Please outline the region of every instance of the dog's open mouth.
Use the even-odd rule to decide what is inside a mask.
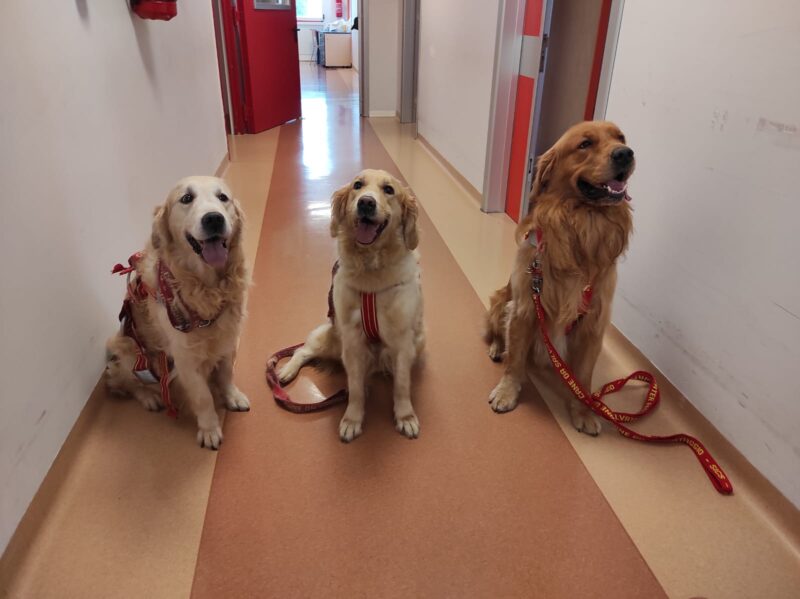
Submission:
[[[631,200],[627,192],[627,178],[630,173],[620,172],[617,176],[610,180],[596,185],[590,183],[584,179],[579,179],[577,184],[581,192],[585,198],[594,202],[603,202],[616,203],[625,200]]]
[[[228,256],[228,250],[227,239],[220,236],[213,236],[201,241],[186,233],[186,238],[195,253],[201,257],[205,262],[214,268],[221,268],[226,265]]]
[[[356,241],[362,245],[370,245],[375,242],[386,227],[388,223],[388,219],[381,223],[379,223],[368,218],[362,217],[356,222]]]

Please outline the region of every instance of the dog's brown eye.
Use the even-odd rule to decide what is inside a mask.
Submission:
[[[180,198],[180,202],[183,204],[189,204],[193,201],[194,197],[191,193],[186,193]]]
[[[385,185],[383,188],[384,193],[388,195],[393,195],[395,191],[393,187],[390,185]]]
[[[624,144],[626,143],[626,139],[624,135],[620,135],[618,138],[620,142]]]
[[[353,189],[358,190],[362,188],[363,187],[363,183],[360,181],[355,181],[353,185]]]
[[[588,139],[584,139],[577,148],[581,149],[585,149],[591,146],[592,145],[592,141]]]
[[[229,197],[225,194],[224,193],[220,193],[218,196],[218,199],[222,202],[224,203],[229,201]]]

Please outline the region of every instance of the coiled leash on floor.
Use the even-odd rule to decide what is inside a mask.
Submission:
[[[647,415],[655,409],[660,400],[660,392],[654,376],[646,371],[635,371],[626,377],[606,383],[598,392],[588,393],[574,375],[572,371],[557,351],[548,334],[540,295],[542,290],[543,278],[540,258],[544,247],[541,231],[536,229],[536,243],[531,242],[538,250],[528,271],[532,276],[531,288],[540,330],[551,362],[559,378],[577,399],[599,416],[613,424],[621,435],[634,440],[666,444],[671,443],[681,443],[687,445],[694,453],[715,488],[720,494],[733,494],[732,484],[722,469],[703,444],[695,437],[682,433],[664,436],[658,435],[645,435],[632,430],[623,424],[633,422]],[[630,381],[648,382],[649,388],[641,409],[636,413],[615,412],[602,401],[603,396],[618,392]]]
[[[269,358],[266,365],[266,379],[275,400],[279,406],[291,412],[298,413],[305,413],[324,410],[347,400],[348,394],[347,389],[342,389],[321,401],[307,404],[297,403],[292,400],[287,392],[282,386],[276,372],[277,364],[283,359],[292,357],[296,351],[305,344],[302,343],[279,350]],[[372,292],[360,292],[361,300],[362,327],[368,342],[376,343],[381,341],[378,325],[376,301],[376,294]],[[328,294],[328,311],[327,315],[333,325],[335,314],[333,300],[333,279],[338,271],[339,265],[338,259],[333,266],[331,276],[331,284]]]
[[[348,394],[347,389],[342,389],[322,401],[306,404],[294,402],[288,393],[282,386],[276,372],[277,364],[285,358],[289,358],[294,355],[295,351],[305,345],[301,343],[280,350],[269,358],[266,365],[266,379],[275,400],[279,406],[293,413],[306,413],[324,410],[347,400]]]

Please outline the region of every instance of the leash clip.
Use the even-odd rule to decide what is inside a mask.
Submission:
[[[542,277],[537,275],[538,276],[534,276],[531,282],[531,288],[534,293],[538,295],[541,294],[542,288],[542,284],[543,282]]]
[[[540,261],[538,255],[528,268],[528,273],[532,275],[531,284],[531,290],[537,295],[541,294],[543,282],[543,280]]]

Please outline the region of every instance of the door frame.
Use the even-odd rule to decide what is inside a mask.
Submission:
[[[420,0],[402,0],[400,17],[397,23],[400,39],[400,48],[397,65],[400,78],[399,96],[394,115],[403,123],[415,123],[417,118],[416,111],[418,87],[419,56],[419,32]],[[369,76],[369,40],[370,18],[368,0],[358,0],[359,34],[359,103],[360,117],[370,117]]]
[[[528,214],[530,202],[528,200],[535,173],[535,166],[536,150],[542,115],[541,110],[544,87],[546,83],[546,69],[548,53],[547,53],[551,27],[553,6],[557,0],[544,0],[542,8],[542,25],[539,52],[538,71],[535,75],[535,81],[536,85],[530,124],[530,131],[528,139],[528,148],[526,158],[526,164],[518,217],[520,221]],[[531,57],[526,60],[530,65]]]
[[[400,36],[401,40],[400,67],[400,104],[398,112],[400,123],[416,123],[416,102],[417,96],[418,62],[419,28],[420,0],[402,0],[402,11]]]
[[[596,98],[593,119],[605,119],[606,115],[615,60],[622,21],[625,0],[611,0],[605,43],[597,86]]]
[[[369,117],[369,56],[368,47],[369,43],[368,26],[369,1],[365,0],[357,0],[358,4],[359,34],[359,68],[358,72],[359,78],[359,101],[360,117]]]
[[[499,3],[492,89],[481,209],[485,212],[505,212],[506,203],[517,86],[523,59],[523,25],[525,14],[526,0],[509,0]],[[604,28],[602,14],[598,34],[605,36],[604,44],[595,47],[595,64],[599,66],[599,75],[593,74],[587,104],[586,115],[593,106],[593,119],[605,117],[624,5],[624,0],[602,0],[610,5],[607,10],[608,20]],[[534,165],[535,156],[531,144],[532,134],[528,141],[527,165]],[[529,189],[535,169],[529,168],[526,172],[525,190]],[[541,82],[536,80],[535,101],[538,105],[542,87]],[[520,219],[524,216],[527,205],[523,198],[520,211]],[[535,127],[536,119],[532,119],[531,128]],[[589,103],[590,97],[594,97],[594,101]],[[525,54],[532,53],[528,48]]]
[[[231,88],[229,68],[229,62],[227,52],[227,45],[225,39],[224,22],[222,12],[222,2],[226,0],[212,0],[212,9],[214,21],[216,47],[218,60],[218,66],[220,73],[222,98],[228,133],[232,135],[236,134],[231,96]]]
[[[218,0],[223,48],[223,53],[227,67],[226,74],[231,133],[235,135],[247,133],[249,126],[249,111],[246,100],[248,93],[245,75],[247,67],[243,49],[244,44],[241,20],[240,3],[244,0]]]
[[[484,176],[482,210],[486,212],[503,212],[505,209],[512,134],[513,130],[515,97],[517,87],[522,46],[522,35],[526,0],[511,0],[498,3],[497,26],[494,67],[492,85]]]

